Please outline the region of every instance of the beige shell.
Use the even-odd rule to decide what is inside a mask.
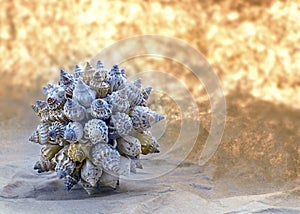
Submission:
[[[95,71],[95,70],[88,61],[87,63],[86,61],[86,66],[85,66],[83,75],[82,75],[84,82],[88,85],[92,79],[93,75]]]
[[[140,141],[136,138],[131,136],[127,136],[123,138],[120,138],[116,141],[118,142],[117,147],[119,151],[126,155],[128,155],[134,157],[135,157],[141,154],[141,145]]]
[[[100,178],[102,174],[102,170],[101,167],[97,166],[96,166],[88,159],[87,158],[81,169],[81,177],[82,179],[90,184],[91,184],[92,187],[95,187]]]
[[[117,176],[115,176],[111,174],[104,171],[103,171],[102,175],[100,179],[100,183],[102,186],[106,186],[111,187],[115,189],[116,189],[117,186],[119,181],[119,177]]]
[[[33,132],[29,139],[29,141],[30,141],[41,144],[42,145],[48,143],[49,139],[48,131],[49,127],[49,123],[40,123],[37,128],[37,130]]]
[[[154,136],[152,136],[151,132],[147,131],[142,132],[144,133],[138,133],[134,136],[140,141],[141,145],[141,150],[143,155],[146,155],[150,153],[158,153],[159,151],[158,146],[159,148],[159,145],[157,141]]]
[[[106,75],[105,75],[99,71],[96,71],[93,76],[93,77],[90,82],[90,88],[96,91],[96,97],[99,98],[104,98],[107,94],[110,88],[110,85],[104,81]]]
[[[48,144],[43,147],[42,146],[41,152],[41,156],[46,160],[50,160],[64,147],[62,147],[58,145]]]
[[[70,145],[68,149],[68,155],[73,162],[79,162],[81,163],[87,156],[86,157],[86,152],[84,146],[82,144],[76,143],[74,143]]]

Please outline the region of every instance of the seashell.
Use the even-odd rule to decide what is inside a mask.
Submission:
[[[89,62],[86,62],[86,66],[85,66],[83,75],[82,75],[84,83],[88,85],[89,85],[89,84],[92,79],[93,75],[95,71],[95,69],[91,66]]]
[[[48,84],[47,88],[45,87],[44,86],[44,91],[47,97],[47,101],[49,109],[51,110],[55,110],[63,107],[65,100],[65,92],[63,88],[61,86],[57,85]]]
[[[152,90],[152,87],[150,86],[147,87],[142,90],[142,95],[145,101],[146,100],[149,98],[149,97]]]
[[[118,151],[114,149],[113,149],[107,144],[97,143],[91,147],[89,155],[91,159],[92,162],[97,166],[101,166],[103,170],[110,173],[114,175],[119,175],[120,171],[120,155]]]
[[[85,117],[86,113],[86,109],[81,105],[79,104],[77,100],[71,99],[67,99],[66,103],[65,103],[63,111],[67,118],[73,121],[82,121]]]
[[[49,123],[40,123],[37,128],[37,130],[33,132],[29,139],[29,141],[30,141],[41,144],[42,145],[48,143],[49,139],[48,131],[49,127]]]
[[[144,97],[146,92],[142,90],[141,81],[139,78],[132,83],[128,83],[125,88],[127,93],[128,99],[129,102],[131,107],[139,105],[143,106],[147,106],[147,103],[145,98]]]
[[[100,72],[101,71],[96,71],[93,75],[93,76],[90,82],[90,88],[96,91],[96,97],[98,98],[102,98],[106,96],[110,88],[110,85],[108,83],[104,82],[104,80],[106,76],[107,75]]]
[[[63,88],[65,92],[68,97],[72,97],[74,88],[75,88],[75,84],[74,77],[70,74],[63,70],[61,70],[60,74],[60,78],[59,85]]]
[[[108,141],[108,128],[105,122],[99,119],[91,119],[93,120],[89,120],[85,125],[84,130],[84,136],[86,139],[90,139],[90,141],[94,144],[99,143],[97,142],[103,143],[107,143]]]
[[[34,166],[34,170],[37,170],[38,173],[40,173],[54,170],[55,166],[55,164],[51,161],[50,160],[41,158],[40,160],[36,162]]]
[[[130,118],[127,114],[118,112],[116,114],[111,116],[110,127],[113,130],[111,131],[115,130],[118,135],[123,136],[128,135],[129,133],[132,129],[132,122]]]
[[[57,145],[48,144],[43,147],[42,146],[41,153],[41,157],[46,160],[50,160],[64,147],[62,147],[58,145]]]
[[[101,81],[104,81],[108,74],[107,68],[106,70],[103,64],[99,59],[96,64],[96,72],[98,72],[102,75],[100,75],[101,77]]]
[[[112,109],[113,114],[117,112],[122,112],[126,113],[129,109],[130,105],[128,100],[127,93],[125,89],[121,89],[123,90],[116,91],[111,94],[108,98],[110,105],[111,103]]]
[[[131,136],[127,136],[123,138],[120,138],[116,141],[118,142],[117,147],[118,151],[119,151],[124,154],[130,156],[135,157],[141,154],[141,145],[140,141],[136,138]]]
[[[70,191],[71,190],[73,186],[77,184],[80,178],[78,177],[80,176],[75,176],[67,175],[64,177],[64,181],[65,185],[67,191]]]
[[[32,107],[36,114],[40,117],[42,122],[45,122],[49,120],[49,110],[47,102],[42,100],[39,100],[35,103],[37,104],[32,105]]]
[[[78,79],[82,78],[84,71],[84,70],[81,66],[77,65],[75,65],[74,72],[74,76],[73,74],[74,80],[75,83],[76,81],[77,83]]]
[[[97,99],[93,101],[91,107],[91,115],[96,118],[101,119],[107,119],[111,116],[112,112],[111,105],[106,102],[105,100],[101,99]]]
[[[71,175],[74,171],[76,166],[74,162],[70,159],[67,153],[68,149],[66,146],[65,148],[61,150],[56,154],[54,158],[53,157],[55,164],[56,162],[55,171],[56,171],[59,178],[62,178],[66,176],[67,175]]]
[[[87,157],[85,151],[83,150],[85,150],[83,146],[84,145],[82,145],[78,143],[74,143],[70,145],[68,149],[68,155],[74,163],[75,162],[81,162],[79,163],[83,162],[83,160]]]
[[[77,100],[79,103],[80,104],[85,107],[88,108],[90,107],[92,102],[96,97],[96,92],[92,90],[80,79],[79,79],[77,83],[73,92],[73,99]]]
[[[52,143],[62,144],[63,138],[65,127],[64,123],[57,121],[56,121],[52,123],[48,130],[49,130],[48,133],[50,141],[49,141],[50,143],[54,142]]]
[[[130,116],[132,121],[133,127],[137,132],[141,132],[146,130],[152,126],[154,124],[164,119],[164,118],[162,115],[155,112],[151,110],[147,107],[140,106],[136,106],[130,111],[129,116]]]
[[[124,88],[127,81],[127,78],[123,70],[120,71],[118,65],[114,65],[112,69],[110,70],[109,74],[106,79],[105,81],[110,84],[110,93],[114,91],[120,90],[120,89]]]
[[[65,128],[64,135],[64,139],[71,142],[75,142],[80,140],[83,136],[83,126],[78,122],[70,122]]]
[[[143,168],[143,167],[139,158],[139,156],[135,158],[131,158],[130,168],[130,172],[136,173],[136,168],[144,169]]]
[[[103,170],[100,180],[100,184],[103,186],[112,187],[113,189],[117,189],[116,188],[119,184],[119,177],[117,176],[115,176],[104,171]]]
[[[97,186],[97,182],[98,182],[102,174],[102,170],[101,167],[97,166],[96,166],[88,159],[87,158],[81,169],[81,178],[85,181],[87,182],[93,187]]]
[[[120,174],[126,176],[130,176],[131,168],[131,159],[127,157],[121,156],[120,157]]]
[[[92,186],[91,184],[83,180],[80,180],[80,183],[81,185],[85,190],[88,194],[88,195],[92,195],[97,192],[98,188],[97,190],[97,187]]]
[[[147,131],[142,132],[144,133],[138,133],[134,136],[140,141],[141,145],[141,150],[143,155],[146,155],[150,153],[159,153],[158,146],[159,148],[159,145],[157,141],[154,136],[152,136],[151,132]]]
[[[65,122],[69,121],[69,120],[64,113],[63,109],[57,109],[55,110],[49,110],[48,115],[48,120],[53,122],[56,121]]]

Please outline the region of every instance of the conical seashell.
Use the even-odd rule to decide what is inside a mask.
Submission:
[[[144,88],[142,92],[142,93],[144,100],[147,100],[149,97],[152,90],[152,88],[153,87],[149,86],[145,88]]]
[[[140,141],[141,145],[141,150],[143,155],[146,155],[150,153],[158,153],[159,151],[158,149],[159,145],[157,141],[154,136],[152,136],[151,132],[147,131],[145,131],[141,133],[138,133],[134,136]]]
[[[75,176],[77,177],[71,175],[67,175],[64,177],[64,181],[65,185],[67,191],[70,191],[71,190],[73,186],[77,184],[79,180],[79,177]]]
[[[139,78],[132,83],[128,83],[125,88],[127,93],[128,99],[129,102],[131,107],[138,105],[142,106],[146,106],[147,104],[147,103],[144,97],[144,93],[141,85],[141,81]]]
[[[68,155],[74,163],[75,162],[81,162],[79,163],[83,162],[83,160],[87,157],[85,151],[83,150],[85,150],[82,144],[76,143],[74,143],[70,145],[68,149]]]
[[[118,143],[117,147],[120,152],[126,155],[134,157],[139,156],[137,155],[141,154],[141,145],[140,141],[136,138],[131,136],[127,136],[123,138],[119,138],[117,141]]]
[[[97,166],[101,166],[104,171],[111,173],[114,175],[119,175],[120,171],[120,155],[118,151],[114,149],[113,149],[107,144],[98,143],[94,145],[93,145],[90,150],[90,157],[92,162]]]
[[[75,65],[74,72],[74,76],[73,74],[74,78],[74,82],[77,82],[78,80],[78,79],[82,78],[84,71],[84,70],[81,66],[77,65]]]
[[[41,153],[41,157],[46,160],[51,160],[62,148],[61,146],[57,145],[48,144],[43,147],[42,146]]]
[[[91,107],[91,115],[96,118],[106,120],[104,119],[108,119],[111,116],[112,112],[111,105],[106,102],[105,100],[101,99],[97,99],[93,101]]]
[[[101,176],[100,181],[100,182],[102,186],[112,187],[115,190],[118,185],[119,181],[119,177],[117,176],[115,176],[104,171],[103,172]]]
[[[88,195],[92,195],[96,193],[98,189],[97,188],[97,184],[95,187],[91,185],[91,184],[87,182],[82,179],[81,181],[80,179],[80,184],[85,190],[88,194]]]
[[[69,121],[69,120],[64,113],[63,109],[56,109],[54,110],[49,110],[48,115],[48,120],[53,122],[56,121],[64,122]]]
[[[49,123],[40,123],[38,126],[36,131],[32,133],[31,138],[30,136],[29,141],[31,141],[37,143],[42,144],[42,145],[47,143],[49,140],[48,130],[49,128]]]
[[[127,93],[125,89],[124,89],[113,92],[110,96],[109,94],[108,98],[110,105],[111,103],[112,109],[113,114],[117,112],[121,112],[126,113],[129,109],[130,105],[128,100]]]
[[[87,86],[90,82],[92,78],[95,71],[95,69],[91,66],[89,62],[86,62],[86,66],[85,66],[83,75],[83,79],[86,85],[87,83]]]
[[[35,103],[37,104],[32,105],[32,107],[36,114],[40,117],[42,122],[45,122],[49,120],[49,110],[47,102],[42,100],[39,100]]]
[[[59,178],[63,178],[64,177],[67,175],[71,175],[74,171],[76,166],[74,162],[70,159],[67,153],[68,149],[68,148],[65,147],[65,148],[61,150],[57,153],[53,159],[56,164],[55,169]]]
[[[60,74],[60,78],[59,85],[64,89],[66,94],[68,97],[72,97],[73,93],[73,91],[75,87],[74,77],[70,74],[63,70],[61,70]]]
[[[130,111],[129,116],[131,117],[132,121],[133,127],[137,132],[141,132],[146,130],[152,126],[154,124],[164,119],[165,118],[161,115],[151,110],[147,107],[140,106],[136,106]]]
[[[54,110],[62,108],[64,104],[65,100],[65,93],[64,89],[60,86],[56,85],[48,84],[48,86],[49,87],[45,88],[45,92],[47,96],[47,102],[50,109],[50,110]]]
[[[108,141],[108,128],[105,122],[99,119],[91,119],[93,120],[89,120],[85,125],[84,130],[84,136],[86,139],[90,139],[90,141],[94,144],[99,143],[97,142],[103,143],[107,143]]]
[[[34,166],[34,170],[37,170],[38,173],[40,173],[54,170],[55,166],[55,164],[51,161],[50,160],[41,158],[40,160],[36,162]]]
[[[61,144],[63,140],[63,137],[65,128],[65,124],[61,122],[57,121],[56,121],[52,123],[48,130],[49,130],[48,133],[50,140],[50,141],[48,142],[53,143]]]
[[[83,126],[78,122],[70,122],[65,128],[64,135],[64,139],[71,142],[75,142],[80,140],[83,136]]]
[[[104,81],[108,74],[107,68],[106,70],[103,64],[100,60],[98,60],[96,66],[96,72],[99,72],[101,77],[101,81]],[[95,73],[94,74],[95,76]]]
[[[89,108],[92,102],[96,97],[96,92],[92,90],[80,79],[79,79],[77,83],[73,92],[73,99],[77,100],[81,105],[87,108]]]
[[[82,179],[90,184],[91,184],[91,186],[95,187],[100,178],[102,174],[102,170],[101,167],[97,166],[96,166],[88,159],[87,158],[81,169],[81,177]]]
[[[110,128],[115,130],[120,136],[124,136],[129,134],[129,133],[132,129],[132,122],[130,118],[127,114],[123,113],[121,113],[117,112],[116,114],[111,116],[111,120],[110,122],[111,126]]]
[[[127,80],[125,73],[120,71],[118,65],[114,65],[112,69],[110,70],[109,74],[106,79],[105,81],[110,84],[110,92],[119,90],[125,87]]]
[[[67,99],[67,100],[64,106],[64,113],[68,119],[72,120],[73,121],[82,121],[85,117],[86,114],[86,110],[83,106],[79,104],[77,100],[71,99]]]
[[[90,82],[90,88],[96,91],[96,97],[98,98],[102,98],[106,96],[110,88],[110,85],[108,83],[104,82],[104,80],[106,76],[107,75],[100,72],[101,71],[96,71],[93,76]]]

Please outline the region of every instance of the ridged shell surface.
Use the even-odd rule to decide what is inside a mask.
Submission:
[[[92,187],[94,187],[96,186],[98,181],[99,181],[102,174],[102,170],[100,166],[96,166],[88,159],[87,158],[81,169],[81,178],[85,181],[89,183]]]
[[[72,99],[68,99],[65,104],[64,107],[64,113],[68,119],[72,120],[73,121],[82,121],[84,119],[86,114],[86,110],[83,106],[79,104],[77,100]]]
[[[132,129],[132,122],[130,118],[127,114],[118,112],[114,115],[112,115],[111,120],[112,121],[110,121],[113,127],[120,136],[125,136],[129,134],[129,133]]]
[[[135,157],[141,154],[141,145],[140,141],[136,138],[131,136],[127,136],[124,138],[120,138],[116,141],[118,142],[117,147],[120,152],[126,155],[130,156]]]
[[[103,143],[107,143],[108,141],[108,128],[106,124],[103,120],[97,119],[91,119],[93,120],[89,120],[85,125],[84,130],[84,134],[85,138],[90,140],[93,144],[95,144],[99,142]]]
[[[96,97],[96,92],[88,87],[80,78],[77,83],[73,92],[73,99],[77,100],[81,105],[87,108],[90,108],[91,104]]]
[[[70,142],[76,142],[80,140],[83,136],[83,126],[78,122],[69,122],[65,128],[64,135],[64,139]]]
[[[104,120],[109,118],[112,114],[112,109],[111,105],[107,103],[104,99],[97,99],[93,101],[91,107],[91,115],[96,118]]]

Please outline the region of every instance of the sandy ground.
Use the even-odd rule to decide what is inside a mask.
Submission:
[[[223,140],[217,152],[210,162],[204,166],[197,165],[198,148],[196,144],[188,159],[181,163],[176,168],[165,175],[146,180],[137,181],[122,179],[118,190],[104,189],[91,197],[79,186],[66,193],[63,183],[52,173],[38,175],[32,168],[39,155],[40,146],[28,142],[27,138],[38,123],[38,119],[34,115],[28,103],[15,100],[2,99],[0,103],[1,110],[0,131],[1,135],[0,154],[0,213],[119,213],[300,213],[299,165],[295,165],[297,169],[294,174],[288,162],[278,160],[276,163],[281,170],[273,169],[266,163],[268,159],[277,154],[266,154],[274,152],[267,148],[261,147],[259,152],[266,152],[265,158],[258,157],[250,148],[256,145],[267,145],[270,140],[264,138],[265,133],[274,134],[280,128],[287,139],[289,134],[280,124],[274,125],[272,130],[268,130],[262,125],[258,125],[261,118],[267,123],[273,120],[292,124],[290,129],[299,127],[299,111],[257,100],[250,96],[242,95],[227,96],[228,111],[227,126]],[[158,167],[163,171],[169,169],[172,161],[160,159],[155,160],[150,157],[145,169],[137,172],[143,174],[152,173],[152,169]],[[245,150],[249,149],[248,155],[238,156],[230,146],[229,140],[239,139],[240,144]],[[293,155],[293,150],[286,150],[278,145],[278,157]],[[243,132],[251,133],[251,129],[261,138],[258,143],[252,136],[244,136]],[[299,143],[299,133],[295,132],[295,138],[285,141],[289,144]],[[172,141],[162,137],[159,142],[163,145]],[[240,127],[251,116],[255,122],[248,122],[247,126]],[[289,159],[299,161],[299,154]],[[171,132],[176,126],[175,122],[168,131]],[[271,142],[276,143],[279,138],[275,136]],[[203,140],[200,135],[197,144],[201,144]],[[241,106],[241,100],[247,104]],[[299,150],[299,145],[292,146]],[[235,133],[234,128],[239,134]]]

